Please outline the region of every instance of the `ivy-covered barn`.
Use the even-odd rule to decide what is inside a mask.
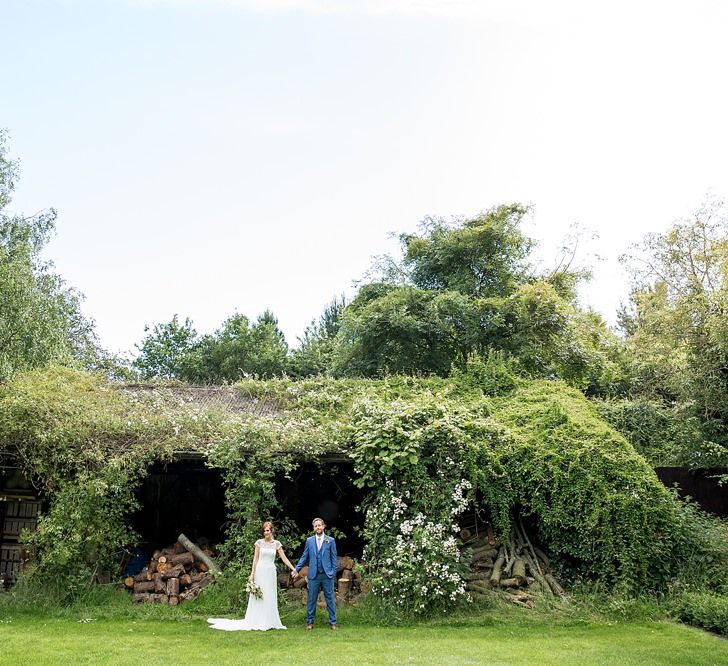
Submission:
[[[139,543],[154,546],[173,540],[179,532],[214,543],[221,562],[233,573],[247,565],[261,520],[272,518],[293,551],[315,515],[322,515],[340,540],[341,550],[365,560],[370,589],[416,611],[446,605],[464,596],[471,552],[462,549],[463,530],[487,530],[492,543],[500,543],[512,564],[517,557],[513,534],[525,536],[530,548],[547,551],[555,570],[565,579],[582,577],[628,588],[659,587],[678,575],[694,548],[686,542],[686,509],[659,481],[651,467],[603,420],[580,393],[559,382],[515,380],[504,368],[480,363],[448,379],[393,377],[376,380],[246,380],[228,387],[198,388],[181,385],[132,386],[109,383],[94,375],[61,367],[21,374],[0,387],[0,446],[4,456],[36,487],[40,511],[36,530],[25,539],[35,553],[34,575],[74,576],[85,580],[105,569],[117,577],[123,554]]]

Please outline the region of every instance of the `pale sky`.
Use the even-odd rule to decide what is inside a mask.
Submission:
[[[573,222],[599,233],[590,250],[604,258],[581,298],[611,321],[629,289],[616,258],[633,242],[696,210],[708,191],[723,197],[728,191],[728,4],[718,0],[577,2],[425,0],[0,0],[3,74],[0,86],[0,126],[10,130],[10,155],[21,160],[21,176],[11,210],[28,214],[51,206],[58,209],[57,233],[45,252],[68,283],[85,294],[84,312],[95,320],[102,345],[113,351],[133,351],[147,325],[190,316],[199,332],[211,332],[237,310],[253,319],[268,307],[276,314],[290,346],[335,294],[354,294],[352,283],[369,268],[372,256],[397,250],[388,232],[412,231],[425,215],[470,216],[497,204],[517,201],[534,205],[526,231],[541,241],[543,254],[550,258]]]

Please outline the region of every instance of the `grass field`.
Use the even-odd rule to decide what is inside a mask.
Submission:
[[[322,615],[312,632],[304,631],[305,609],[300,600],[281,599],[281,617],[289,630],[262,632],[225,632],[208,629],[207,616],[239,616],[240,601],[221,585],[192,602],[174,607],[151,604],[131,604],[128,593],[96,587],[69,605],[58,605],[47,593],[17,590],[0,596],[0,666],[131,665],[154,666],[252,664],[271,666],[324,662],[332,665],[387,664],[592,665],[604,666],[655,665],[728,665],[728,641],[715,635],[669,621],[665,612],[652,599],[591,595],[574,596],[567,602],[541,600],[534,610],[519,609],[495,595],[487,602],[416,621],[386,615],[394,611],[369,603],[339,608],[340,631],[330,632]]]
[[[661,622],[553,624],[534,622],[524,625],[492,622],[486,625],[381,627],[342,623],[339,632],[332,632],[324,624],[307,633],[298,621],[286,631],[266,632],[224,632],[209,630],[204,618],[142,619],[101,618],[92,620],[22,614],[0,618],[0,664],[23,666],[81,664],[177,665],[306,664],[321,662],[332,664],[449,664],[610,665],[691,665],[728,664],[728,642],[713,635],[676,624]]]

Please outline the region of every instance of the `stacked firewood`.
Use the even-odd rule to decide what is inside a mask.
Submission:
[[[466,575],[466,589],[475,600],[483,600],[489,591],[496,590],[506,593],[506,597],[509,601],[528,608],[533,608],[535,600],[533,592],[538,591],[548,595],[556,595],[563,598],[567,595],[551,573],[548,557],[537,547],[533,545],[520,521],[513,528],[509,543],[496,539],[489,524],[480,532],[474,527],[463,528],[460,533],[464,552],[470,555],[471,561],[470,571]]]
[[[170,546],[154,552],[150,561],[139,574],[124,578],[124,586],[133,592],[133,602],[155,602],[173,605],[177,605],[183,601],[196,598],[202,590],[214,581],[213,573],[219,571],[212,557],[212,552],[208,549],[202,549],[187,539],[184,535],[180,535],[179,540]]]
[[[349,599],[351,594],[360,591],[361,576],[359,572],[353,570],[356,563],[354,559],[348,556],[339,556],[337,559],[337,570],[335,578],[335,587],[337,603],[344,603]],[[278,575],[279,585],[285,589],[295,589],[303,591],[307,588],[307,580],[308,566],[304,566],[301,570],[299,576],[294,578],[288,573],[282,573]]]
[[[349,600],[351,594],[360,592],[361,575],[358,571],[354,571],[354,567],[356,563],[354,559],[348,556],[337,557],[336,590],[336,599],[338,603],[344,603]]]

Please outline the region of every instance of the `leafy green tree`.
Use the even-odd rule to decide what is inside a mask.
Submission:
[[[143,379],[159,378],[164,379],[172,379],[181,377],[184,373],[186,358],[196,342],[197,334],[193,327],[192,321],[188,318],[181,324],[176,313],[170,322],[156,325],[137,347],[139,354],[133,362],[133,366],[140,374]],[[149,327],[145,326],[145,331],[149,331]]]
[[[13,214],[7,211],[18,174],[18,164],[6,156],[6,132],[0,130],[0,379],[7,378],[18,370],[40,367],[52,361],[65,364],[80,363],[88,366],[98,363],[101,355],[93,330],[93,324],[82,315],[80,305],[81,295],[67,286],[61,277],[53,272],[51,263],[42,260],[40,254],[54,230],[56,211],[52,209],[29,217]]]
[[[469,350],[468,337],[470,328],[468,324],[470,305],[468,298],[457,292],[438,292],[380,283],[375,283],[363,287],[344,313],[341,328],[337,336],[338,352],[334,367],[336,374],[356,376],[375,376],[385,373],[428,374],[447,374],[454,362],[464,360]]]
[[[660,418],[671,415],[682,421],[696,417],[701,424],[702,436],[678,437],[670,444],[670,450],[650,444],[651,457],[658,461],[670,456],[673,464],[713,466],[728,462],[728,293],[728,219],[723,202],[712,200],[704,204],[691,219],[677,220],[665,233],[648,235],[643,242],[622,259],[632,272],[633,286],[629,305],[620,311],[620,324],[626,337],[631,385],[630,397],[640,404],[664,404]],[[646,428],[637,417],[643,418],[644,410],[630,409],[631,418],[614,421],[628,436]],[[676,424],[671,430],[683,432]]]
[[[621,320],[637,365],[637,386],[641,392],[651,392],[669,400],[694,401],[697,409],[706,421],[717,419],[724,423],[728,422],[728,300],[728,219],[723,202],[710,201],[699,208],[692,220],[679,220],[665,234],[650,234],[636,252],[623,258],[632,271],[634,286],[631,296],[631,308],[622,311]]]
[[[473,219],[451,223],[433,219],[423,221],[420,234],[400,235],[403,257],[400,263],[389,257],[379,258],[377,269],[383,280],[365,285],[344,312],[336,341],[333,368],[335,374],[373,376],[388,372],[447,375],[453,366],[461,370],[472,353],[486,358],[492,352],[505,352],[524,375],[562,377],[579,388],[599,394],[616,390],[615,359],[619,344],[598,315],[581,312],[576,302],[575,284],[589,274],[572,268],[576,239],[565,248],[556,269],[538,278],[526,263],[533,243],[518,228],[528,208],[515,204],[496,207]]]
[[[520,225],[529,209],[519,204],[497,206],[474,218],[449,223],[441,218],[426,218],[420,225],[420,234],[403,234],[399,237],[403,253],[400,270],[410,283],[421,289],[456,291],[474,297],[505,296],[528,277],[527,258],[534,243],[521,232]]]
[[[313,320],[305,330],[303,335],[299,340],[299,347],[291,351],[290,358],[290,369],[292,374],[299,377],[325,374],[331,371],[334,359],[336,336],[341,327],[342,315],[346,306],[346,300],[343,295],[339,297],[335,297],[326,307],[318,320]]]
[[[288,359],[288,346],[278,324],[278,320],[269,309],[260,315],[251,329],[251,350],[250,359],[245,372],[264,378],[268,378],[281,375],[286,371]]]
[[[216,384],[235,381],[246,375],[254,375],[264,378],[282,375],[286,371],[288,347],[275,317],[269,310],[260,315],[252,327],[248,318],[241,314],[235,314],[224,322],[221,328],[212,335],[204,335],[187,352],[181,362],[181,378],[191,381]]]

